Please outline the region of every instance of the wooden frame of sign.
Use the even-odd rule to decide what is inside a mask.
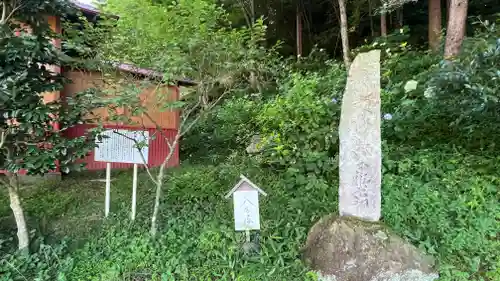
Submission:
[[[233,202],[235,225],[235,231],[245,231],[247,243],[250,241],[250,230],[260,230],[260,221],[259,198],[259,194],[266,196],[268,195],[260,188],[243,175],[240,175],[240,181],[226,194],[225,198],[227,199],[231,196],[233,196]]]

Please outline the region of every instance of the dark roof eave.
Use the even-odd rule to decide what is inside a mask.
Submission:
[[[118,63],[113,63],[113,64],[118,70],[135,74],[142,75],[144,76],[163,80],[163,73],[149,69],[137,67],[137,66],[130,64],[123,63],[117,64]],[[177,79],[176,82],[177,86],[191,87],[199,85],[198,84],[198,83],[189,79]]]
[[[98,9],[98,8],[93,5],[88,4],[80,2],[77,0],[71,0],[72,3],[80,10],[84,13],[90,14],[93,15],[100,15],[101,13]],[[107,16],[109,16],[116,19],[120,19],[118,15],[111,14]]]
[[[181,79],[183,80],[177,80],[177,86],[190,87],[194,87],[198,85],[198,83],[194,81],[185,79]]]

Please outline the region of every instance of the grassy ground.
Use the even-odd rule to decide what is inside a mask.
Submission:
[[[68,235],[74,240],[85,240],[93,226],[99,225],[101,221],[103,212],[104,184],[93,180],[103,178],[100,174],[90,175],[79,175],[75,177],[66,176],[62,182],[54,184],[43,184],[40,186],[27,186],[22,188],[20,192],[22,198],[25,213],[32,232],[37,232],[35,236],[42,236],[49,239],[54,238],[56,240]],[[0,211],[2,223],[0,226],[2,230],[1,234],[5,234],[14,230],[15,226],[8,201],[8,196],[2,196],[0,199]],[[121,191],[117,192],[114,191],[113,205],[116,205],[125,194]],[[117,184],[124,178],[128,177],[127,173],[123,171],[117,174]]]
[[[60,185],[23,189],[23,199],[31,228],[37,230],[34,248],[38,248],[31,257],[20,257],[11,253],[8,240],[0,244],[0,253],[3,257],[0,267],[0,280],[266,280],[307,280],[312,277],[300,260],[300,249],[312,224],[322,216],[337,210],[337,183],[334,178],[328,182],[311,177],[306,184],[293,186],[287,183],[287,179],[258,167],[247,159],[238,157],[217,165],[186,165],[171,171],[160,214],[160,231],[155,240],[148,233],[154,190],[146,175],[141,173],[139,183],[138,217],[133,224],[130,220],[131,177],[127,171],[116,174],[112,186],[112,216],[103,220],[104,183],[89,181],[90,177],[66,178]],[[383,205],[384,221],[402,236],[437,257],[439,270],[444,280],[499,280],[497,253],[500,249],[497,237],[500,211],[497,187],[500,181],[493,171],[498,171],[498,158],[440,153],[432,151],[394,153],[384,159]],[[261,219],[262,231],[251,238],[260,243],[260,254],[247,254],[242,248],[244,237],[233,230],[232,204],[222,197],[237,182],[240,172],[246,175],[268,192],[269,196],[261,199]],[[4,195],[0,200],[1,240],[14,236],[7,199]]]

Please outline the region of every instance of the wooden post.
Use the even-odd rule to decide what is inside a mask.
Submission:
[[[105,217],[108,217],[110,209],[110,194],[111,176],[111,163],[107,162],[109,163],[106,163],[106,177],[105,204]]]
[[[246,230],[245,232],[246,238],[246,242],[250,242],[250,230]]]
[[[131,219],[134,220],[135,220],[136,214],[136,205],[137,187],[137,181],[138,165],[136,164],[134,164],[133,169],[133,182],[132,201],[132,208]]]

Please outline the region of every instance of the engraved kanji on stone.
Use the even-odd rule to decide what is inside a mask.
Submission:
[[[351,216],[370,221],[379,221],[381,214],[381,143],[380,120],[380,50],[375,50],[359,54],[351,65],[342,104],[341,118],[339,128],[340,149],[339,156],[339,174],[340,178],[339,197],[339,212],[341,216]]]

